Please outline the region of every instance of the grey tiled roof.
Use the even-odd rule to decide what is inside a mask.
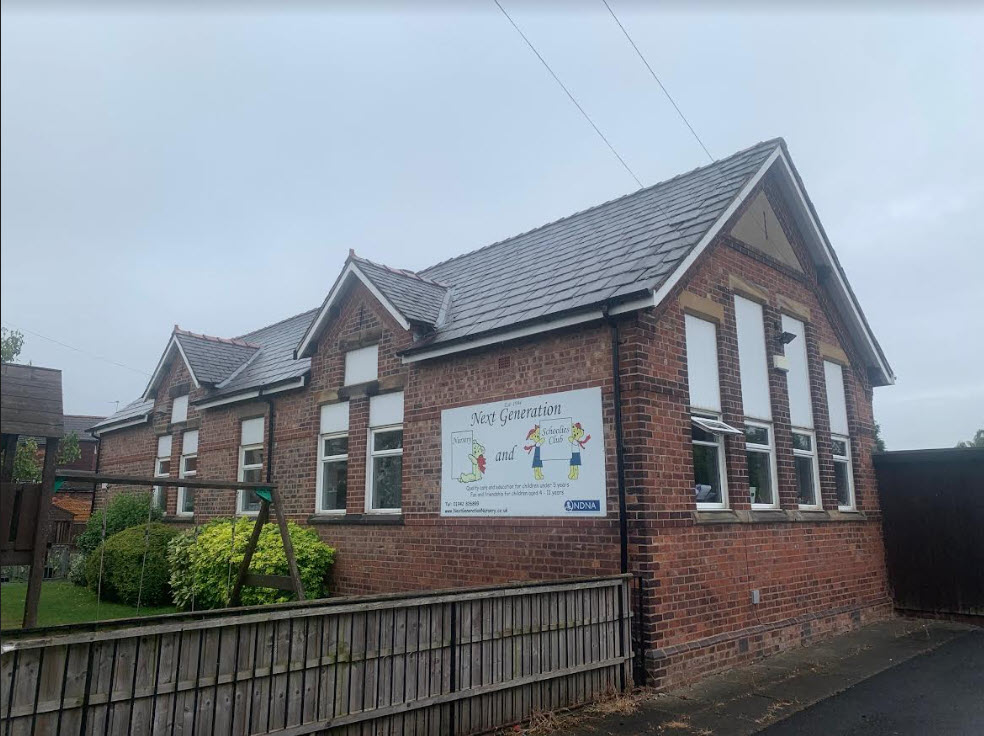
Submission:
[[[659,287],[723,213],[780,142],[773,139],[702,168],[425,269],[419,274],[453,287],[449,318],[426,344],[450,341],[623,298]]]
[[[438,323],[445,300],[449,290],[446,286],[412,272],[393,268],[375,263],[353,255],[352,259],[366,276],[390,301],[393,305],[408,321],[433,326]]]
[[[781,141],[764,142],[704,167],[414,273],[384,266],[352,255],[350,260],[408,321],[434,328],[420,346],[474,337],[479,334],[639,295],[659,288],[716,222]],[[288,381],[307,374],[310,364],[309,358],[294,359],[294,352],[320,310],[314,309],[228,341],[175,331],[200,381],[216,383],[207,398],[216,398]],[[99,425],[119,422],[151,410],[154,402],[138,400]]]
[[[109,417],[90,425],[90,429],[98,429],[104,426],[136,419],[152,411],[154,406],[154,399],[138,399],[125,406]]]
[[[311,363],[308,358],[295,360],[293,356],[294,349],[317,312],[316,308],[247,334],[237,339],[260,346],[259,352],[241,371],[225,383],[218,386],[218,390],[209,394],[209,398],[226,395],[258,387],[278,383],[296,378],[306,374]]]
[[[87,431],[98,422],[102,421],[104,417],[85,415],[63,415],[63,422],[64,430],[66,435],[74,431],[80,440],[95,440],[96,438]]]
[[[259,346],[238,340],[226,340],[188,332],[176,329],[174,335],[188,359],[192,370],[200,383],[211,385],[218,384],[227,379],[259,350]]]

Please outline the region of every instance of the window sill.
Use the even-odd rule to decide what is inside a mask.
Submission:
[[[314,514],[307,519],[309,525],[396,525],[401,526],[405,523],[402,513],[382,514],[375,513],[371,514]]]
[[[697,509],[692,512],[695,523],[700,525],[729,524],[809,523],[828,522],[849,522],[866,521],[867,517],[862,511],[837,511],[821,509],[778,509]]]
[[[163,523],[176,524],[191,523],[195,523],[195,517],[192,513],[187,515],[163,515],[160,520]]]
[[[692,513],[697,524],[723,524],[742,523],[742,519],[736,511],[729,509],[698,509]]]
[[[856,521],[865,521],[868,517],[863,511],[856,509],[838,509],[838,510],[828,512],[829,516],[832,521],[845,521],[849,522]]]

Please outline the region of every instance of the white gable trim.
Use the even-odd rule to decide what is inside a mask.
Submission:
[[[861,314],[859,307],[848,286],[841,269],[834,258],[832,247],[814,216],[813,211],[790,162],[784,152],[780,148],[779,153],[787,185],[796,196],[809,225],[807,229],[815,238],[820,247],[824,259],[835,275],[840,298],[853,320],[869,354],[881,371],[888,385],[895,384],[895,376],[883,358],[876,344],[872,333]]]
[[[138,425],[148,422],[149,414],[140,415],[136,418],[124,421],[118,423],[108,424],[104,426],[91,428],[89,432],[96,437],[98,437],[105,433],[111,432]]]
[[[151,398],[151,393],[156,387],[163,375],[164,370],[170,357],[172,350],[176,349],[181,356],[188,370],[194,384],[195,388],[200,388],[200,384],[188,359],[176,335],[172,334],[171,338],[158,364],[142,397],[143,401]]]
[[[308,328],[295,351],[295,358],[310,357],[310,353],[320,333],[326,324],[331,307],[336,303],[348,278],[353,277],[358,278],[391,315],[405,330],[409,330],[411,326],[409,322],[358,267],[356,262],[350,260],[337,279],[315,319]]]

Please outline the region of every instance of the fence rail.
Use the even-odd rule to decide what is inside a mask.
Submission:
[[[367,726],[372,733],[417,734],[464,734],[482,732],[522,720],[533,713],[589,701],[630,684],[632,655],[629,604],[630,577],[621,576],[536,584],[522,584],[415,595],[344,598],[194,618],[180,615],[158,617],[141,626],[128,622],[122,628],[77,626],[4,637],[0,666],[0,728],[3,734],[181,734],[268,734],[357,733]]]

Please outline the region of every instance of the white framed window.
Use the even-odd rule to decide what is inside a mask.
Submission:
[[[366,511],[372,513],[399,513],[402,509],[402,473],[404,396],[402,391],[370,397],[367,472]]]
[[[851,459],[851,449],[849,437],[832,435],[832,450],[838,507],[842,511],[852,511],[856,509],[856,505],[853,480],[853,471]]]
[[[740,296],[734,298],[741,393],[745,416],[759,420],[772,421],[768,368],[768,356],[766,348],[763,310],[762,305]]]
[[[174,397],[172,402],[171,419],[171,423],[178,423],[187,421],[189,397],[186,393],[185,395]]]
[[[158,438],[157,455],[155,459],[154,477],[159,478],[168,478],[170,474],[170,469],[172,446],[172,435],[165,435]],[[154,486],[152,490],[152,504],[162,510],[166,510],[166,491],[164,486]]]
[[[321,423],[318,444],[317,501],[316,512],[327,514],[344,514],[346,509],[347,491],[349,409],[348,402],[321,406]]]
[[[746,421],[745,426],[746,457],[749,485],[751,508],[766,509],[778,508],[778,496],[776,478],[776,459],[772,425],[764,422]]]
[[[728,506],[726,465],[725,460],[724,432],[709,431],[708,427],[719,425],[728,427],[714,417],[705,417],[694,415],[691,426],[695,501],[698,509],[722,509]]]
[[[856,503],[851,452],[851,444],[846,404],[846,396],[842,365],[824,360],[824,372],[828,410],[830,421],[832,449],[838,505],[839,510],[847,511],[856,510]]]
[[[781,321],[781,331],[796,336],[784,346],[784,353],[788,363],[786,375],[790,422],[792,426],[812,430],[814,426],[805,325],[802,321],[782,314]]]
[[[345,366],[344,385],[351,385],[376,380],[378,376],[378,345],[372,345],[345,352]]]
[[[814,432],[809,431],[792,429],[794,463],[798,501],[800,508],[813,509],[821,509],[819,474]]]
[[[686,314],[685,321],[689,399],[691,408],[717,414],[721,412],[716,326],[713,322]]]
[[[198,453],[198,430],[184,432],[182,439],[182,454],[180,459],[179,478],[193,478],[197,476]],[[195,488],[179,487],[177,495],[177,515],[193,515],[194,511],[195,493]]]
[[[262,482],[263,457],[264,452],[263,445],[264,419],[260,417],[242,421],[241,444],[239,450],[239,459],[238,480],[242,482],[257,483]],[[260,499],[255,491],[240,489],[237,494],[237,511],[241,514],[257,514],[260,507]]]

